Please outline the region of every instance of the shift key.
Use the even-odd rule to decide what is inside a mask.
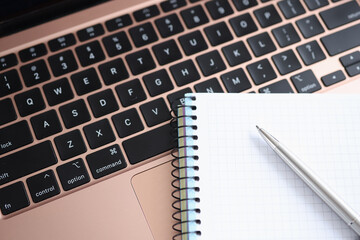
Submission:
[[[46,141],[41,143],[17,152],[4,157],[0,159],[0,185],[1,185],[37,171],[53,165],[57,163],[57,159],[50,141]]]
[[[29,127],[26,121],[25,120],[9,126],[8,126],[4,128],[0,129],[0,155],[23,146],[29,144],[33,142],[33,138],[30,131]]]

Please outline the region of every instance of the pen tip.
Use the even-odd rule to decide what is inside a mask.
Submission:
[[[257,124],[256,127],[259,131],[260,129],[260,128]]]

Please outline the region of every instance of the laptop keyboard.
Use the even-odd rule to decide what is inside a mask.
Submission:
[[[317,0],[249,1],[232,0],[200,1],[171,0],[102,22],[10,54],[0,57],[0,210],[4,216],[34,204],[53,198],[57,195],[96,181],[100,178],[125,171],[148,159],[167,152],[174,147],[169,110],[182,102],[184,93],[193,92],[245,92],[276,93],[311,93],[345,80],[360,73],[360,51],[354,51],[345,55],[339,55],[360,45],[359,5],[354,1]],[[310,67],[331,57],[335,56],[341,63],[343,69],[330,69],[327,74],[318,79]],[[273,53],[280,48],[284,51]]]

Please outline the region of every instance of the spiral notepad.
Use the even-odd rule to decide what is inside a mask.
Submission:
[[[179,108],[178,120],[179,152],[177,159],[173,161],[174,169],[173,174],[176,178],[173,183],[175,189],[173,196],[177,199],[173,205],[177,210],[173,216],[179,222],[173,226],[179,232],[175,239],[189,240],[198,239],[256,239],[279,240],[284,239],[349,240],[358,239],[357,235],[313,192],[299,178],[272,150],[260,137],[255,126],[259,125],[273,134],[296,154],[313,170],[346,202],[356,211],[360,213],[360,95],[284,95],[224,94],[188,94],[185,98],[185,104]]]

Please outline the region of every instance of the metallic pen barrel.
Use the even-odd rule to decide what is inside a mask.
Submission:
[[[351,208],[330,188],[305,164],[295,155],[274,137],[263,129],[256,126],[260,134],[265,141],[281,158],[313,191],[340,217],[360,236],[360,216]]]

